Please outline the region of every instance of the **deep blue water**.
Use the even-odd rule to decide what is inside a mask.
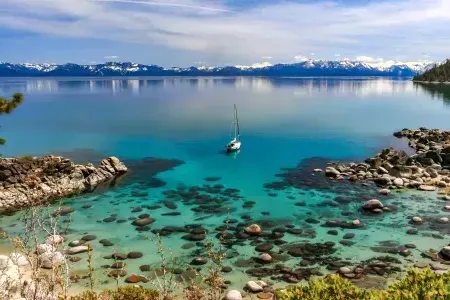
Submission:
[[[164,187],[144,189],[131,180],[103,194],[85,195],[68,201],[76,210],[69,240],[80,238],[85,231],[115,242],[115,249],[123,251],[139,250],[143,252],[147,263],[157,264],[157,257],[147,241],[129,224],[107,224],[96,222],[112,214],[125,218],[132,216],[130,209],[139,205],[159,203],[166,198],[164,192],[182,184],[188,187],[209,184],[202,179],[209,176],[220,176],[218,183],[239,190],[244,199],[223,205],[231,208],[231,217],[239,219],[242,214],[250,214],[256,221],[262,218],[277,222],[290,222],[298,226],[312,226],[304,222],[306,217],[327,218],[341,218],[341,211],[355,211],[355,218],[365,219],[358,214],[358,203],[336,208],[318,207],[316,203],[337,196],[333,191],[317,191],[287,190],[278,192],[276,197],[268,196],[269,191],[263,188],[263,184],[279,180],[275,175],[284,167],[294,167],[305,158],[318,157],[329,159],[362,160],[386,146],[405,147],[405,143],[392,137],[392,133],[403,128],[430,127],[448,129],[450,109],[442,100],[408,81],[378,78],[207,78],[53,79],[0,79],[0,95],[9,95],[16,91],[24,93],[25,101],[13,114],[1,116],[1,135],[8,142],[1,150],[2,156],[51,154],[63,154],[85,162],[112,154],[124,160],[138,161],[146,157],[183,160],[184,164],[157,176],[168,184]],[[421,209],[434,215],[442,205],[437,202],[435,195],[429,196],[427,205],[420,199],[405,193],[397,197],[408,204],[397,213],[367,221],[369,225],[366,232],[357,236],[357,246],[339,248],[338,253],[343,257],[356,260],[370,258],[372,254],[368,248],[383,240],[394,240],[400,243],[413,242],[428,246],[442,247],[442,241],[425,236],[405,236],[406,217]],[[182,212],[177,218],[162,216],[166,208],[151,214],[157,219],[152,228],[199,223],[211,229],[224,223],[225,214],[194,213],[191,206],[179,203],[177,211]],[[230,139],[233,104],[237,105],[242,136],[242,149],[236,156],[224,155],[224,146]],[[164,240],[182,261],[190,262],[190,252],[179,248],[186,243],[177,236],[170,236]],[[341,238],[326,236],[326,229],[317,226],[312,228],[317,231],[316,241],[339,241]],[[246,277],[240,269],[228,275],[236,286],[241,286]],[[244,258],[256,255],[251,245],[235,246]],[[306,207],[293,206],[294,201],[286,199],[287,194],[308,202]],[[112,249],[98,248],[98,264],[102,266],[101,256],[110,253]],[[242,208],[242,201],[249,200],[257,202],[252,210]],[[17,215],[1,219],[2,226],[18,221]],[[142,262],[129,263],[130,272],[139,272],[138,267]],[[149,194],[144,197],[133,197],[132,192],[138,190]],[[87,203],[95,203],[93,208],[87,211],[80,208]],[[137,174],[135,181],[147,181],[151,178]],[[297,237],[286,237],[286,241],[298,241]],[[13,233],[21,230],[18,226],[10,229]],[[270,216],[261,217],[261,212],[270,212]],[[286,264],[299,263],[294,258]]]

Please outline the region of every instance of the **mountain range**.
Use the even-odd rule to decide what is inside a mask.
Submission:
[[[411,77],[424,72],[434,65],[430,62],[383,62],[371,63],[346,60],[338,61],[316,60],[307,59],[296,63],[286,64],[276,64],[264,63],[245,66],[205,67],[207,66],[182,68],[175,67],[167,68],[156,65],[147,65],[128,62],[109,62],[98,64],[88,65],[72,64],[74,63],[60,64],[4,63],[0,62],[0,77],[36,77],[91,76],[376,76]]]

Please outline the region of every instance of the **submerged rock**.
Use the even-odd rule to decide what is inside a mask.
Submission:
[[[380,200],[374,199],[370,199],[372,200],[368,200],[363,206],[364,211],[365,210],[382,209],[384,207]]]
[[[245,228],[245,232],[250,235],[257,235],[261,234],[262,231],[259,225],[255,224],[253,224]]]

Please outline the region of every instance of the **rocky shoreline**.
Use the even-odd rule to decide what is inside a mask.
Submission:
[[[41,204],[57,199],[75,194],[92,191],[101,184],[112,180],[122,175],[127,172],[127,168],[117,157],[110,157],[101,161],[100,165],[96,167],[92,164],[83,165],[75,164],[69,159],[57,156],[45,156],[41,157],[0,158],[0,215],[19,210],[23,208]]]
[[[438,188],[445,188],[450,187],[450,131],[446,131],[435,129],[420,128],[416,130],[404,129],[393,134],[398,138],[405,138],[409,140],[408,145],[415,150],[415,154],[409,156],[405,151],[388,148],[384,148],[381,152],[361,163],[350,163],[346,164],[338,163],[330,163],[325,170],[325,175],[329,178],[339,180],[346,179],[350,181],[372,181],[377,185],[384,188],[379,192],[386,194],[392,189],[410,188],[425,191],[434,191]],[[320,169],[315,169],[314,172],[324,172]]]

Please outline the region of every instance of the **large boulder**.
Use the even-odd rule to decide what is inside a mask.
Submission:
[[[427,158],[429,158],[433,160],[434,162],[439,164],[442,163],[443,160],[441,156],[438,151],[428,151],[425,156]]]
[[[255,224],[253,224],[245,228],[245,232],[250,235],[260,235],[262,231],[259,225]]]
[[[444,247],[440,250],[439,255],[442,259],[449,261],[450,261],[450,246],[446,246]]]
[[[382,186],[386,186],[390,184],[391,184],[391,179],[387,176],[384,176],[376,178],[375,177],[374,182],[378,185]]]
[[[79,245],[81,246],[76,246],[68,249],[67,252],[67,254],[72,255],[80,253],[88,252],[89,251],[89,247],[84,245]]]
[[[39,258],[40,266],[43,268],[47,269],[51,269],[61,265],[65,263],[65,258],[63,254],[60,252],[56,251],[54,252],[47,252],[40,255]]]
[[[253,293],[257,293],[263,291],[263,287],[262,287],[257,283],[254,281],[248,281],[246,285],[247,290]]]
[[[224,299],[225,300],[241,300],[243,299],[241,293],[237,290],[230,290],[226,295]]]
[[[363,209],[365,210],[382,209],[384,207],[380,200],[375,199],[371,199],[371,200],[366,201],[364,205],[363,204]]]
[[[399,178],[408,178],[412,175],[412,171],[410,167],[406,166],[395,166],[389,171],[389,175]]]
[[[393,180],[393,184],[398,187],[402,187],[404,184],[404,182],[402,178],[396,178]]]
[[[419,190],[424,191],[435,191],[436,189],[436,187],[435,186],[425,185],[420,185],[418,188]]]

